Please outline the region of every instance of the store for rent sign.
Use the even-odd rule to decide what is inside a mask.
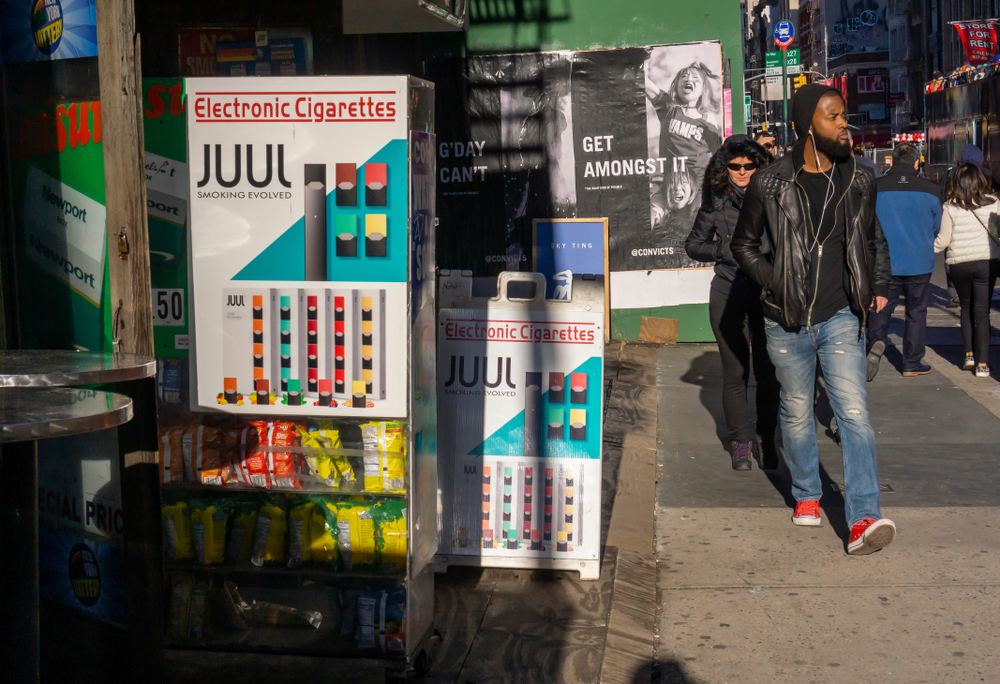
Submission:
[[[996,23],[991,21],[972,23],[954,23],[955,27],[963,44],[968,62],[978,64],[990,61],[998,53],[996,30]]]

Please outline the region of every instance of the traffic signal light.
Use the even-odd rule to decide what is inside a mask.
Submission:
[[[801,87],[807,84],[808,80],[806,74],[800,74],[794,78],[794,90],[797,91]]]

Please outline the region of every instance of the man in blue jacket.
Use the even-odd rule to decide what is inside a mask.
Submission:
[[[889,305],[879,312],[871,314],[869,321],[869,352],[867,358],[867,380],[872,381],[876,375],[885,346],[889,320],[901,294],[905,299],[905,325],[903,339],[903,375],[909,377],[931,373],[931,367],[922,361],[925,353],[926,319],[931,275],[934,269],[935,259],[933,244],[940,227],[942,211],[940,189],[937,184],[917,176],[920,154],[913,145],[903,144],[895,148],[892,155],[892,165],[890,173],[876,180],[877,197],[876,212],[889,245],[892,275],[889,293]]]

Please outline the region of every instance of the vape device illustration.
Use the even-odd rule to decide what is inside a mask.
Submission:
[[[541,454],[539,450],[541,419],[541,372],[527,372],[525,383],[524,434],[524,445],[523,456],[528,457],[537,457]]]
[[[271,356],[271,385],[276,396],[282,396],[289,392],[289,380],[300,380],[305,377],[306,373],[305,305],[305,296],[303,291],[295,289],[272,289],[270,292],[271,306],[272,351]]]
[[[523,506],[522,529],[522,539],[526,542],[530,541],[532,530],[532,510],[533,468],[527,467],[522,462],[518,467],[518,478],[523,488]]]
[[[543,520],[544,528],[544,535],[543,540],[546,542],[551,542],[554,486],[553,479],[553,469],[548,467],[545,471],[544,494],[544,516]]]
[[[482,478],[482,503],[481,507],[482,513],[482,548],[493,548],[492,535],[492,530],[490,526],[491,508],[491,467],[483,465],[482,469],[483,473]]]
[[[571,378],[570,382],[571,390],[571,404],[587,404],[587,377],[586,373],[571,373]]]
[[[255,380],[256,405],[261,406],[261,405],[266,406],[270,405],[269,390],[269,383],[267,379],[260,378]]]
[[[564,432],[564,409],[560,408],[550,408],[548,411],[547,436],[549,440],[563,440]]]
[[[352,401],[351,404],[352,408],[366,408],[366,402],[365,383],[362,381],[353,381]]]
[[[384,163],[369,163],[365,165],[365,185],[366,189],[365,202],[367,206],[387,206],[387,165]]]
[[[512,494],[513,484],[512,469],[506,466],[503,471],[503,503],[502,507],[503,533],[503,539],[509,540],[509,535],[512,529],[511,521],[512,503]]]
[[[227,404],[236,405],[238,400],[237,391],[237,378],[233,377],[224,377],[224,398]]]
[[[357,169],[355,164],[351,163],[337,163],[335,168],[336,180],[336,206],[357,206]]]
[[[303,394],[301,390],[301,381],[298,379],[290,379],[288,382],[287,405],[292,406],[301,406],[303,403]]]
[[[548,400],[550,404],[562,404],[565,400],[565,377],[564,373],[558,372],[549,372],[549,391]]]
[[[307,384],[306,393],[310,396],[318,396],[319,366],[319,295],[306,294],[306,374]]]
[[[353,290],[332,290],[333,316],[333,387],[334,395],[341,398],[351,398],[353,389],[353,382],[360,379],[360,351],[356,333],[360,327],[360,315],[357,292]]]
[[[357,245],[357,216],[353,214],[338,214],[336,218],[336,248],[335,252],[337,257],[354,257],[358,256]],[[338,197],[340,192],[338,188]]]
[[[566,540],[569,544],[573,542],[574,508],[574,472],[572,468],[567,468],[565,478],[564,528],[566,533]]]
[[[252,295],[252,334],[253,356],[253,377],[255,381],[264,378],[264,354],[263,331],[263,295]]]
[[[582,409],[570,409],[570,439],[574,441],[586,441],[586,410]]]
[[[383,214],[369,214],[365,216],[365,257],[387,257],[387,217]]]
[[[333,381],[328,379],[320,379],[318,385],[318,405],[324,407],[328,407],[332,406],[333,386]]]
[[[361,365],[361,378],[365,384],[365,391],[374,400],[386,400],[385,355],[385,290],[363,290],[358,292],[361,312],[360,339]]]
[[[327,281],[327,212],[326,189],[326,164],[304,164],[304,175],[305,281]]]

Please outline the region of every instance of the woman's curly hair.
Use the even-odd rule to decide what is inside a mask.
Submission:
[[[710,208],[719,198],[733,195],[733,188],[729,182],[728,165],[735,158],[746,157],[756,164],[759,170],[771,162],[772,158],[761,145],[747,138],[726,142],[713,154],[706,168],[702,193],[702,205]]]

